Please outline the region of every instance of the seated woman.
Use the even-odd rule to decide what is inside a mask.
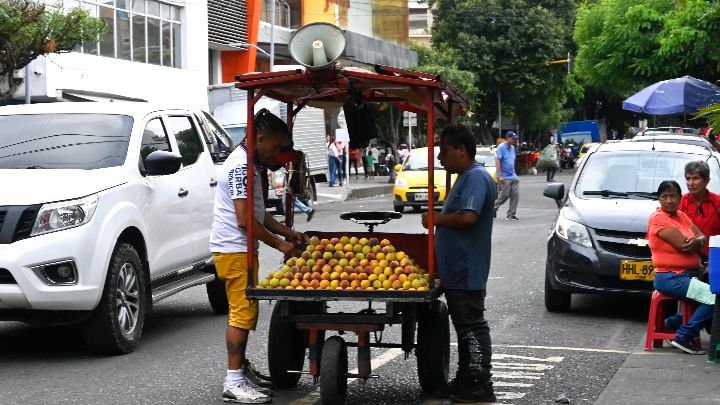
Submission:
[[[699,269],[701,264],[698,252],[704,246],[706,238],[684,212],[678,210],[682,192],[678,183],[674,181],[663,181],[659,186],[658,191],[660,206],[649,218],[647,237],[655,266],[654,288],[659,292],[680,298],[697,300],[699,304],[692,317],[685,325],[681,325],[678,316],[669,317],[665,323],[669,328],[679,327],[671,344],[687,353],[694,354],[705,354],[693,341],[705,324],[711,320],[713,312],[712,297],[707,284],[701,282],[691,274]]]

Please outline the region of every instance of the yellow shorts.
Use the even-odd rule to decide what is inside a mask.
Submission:
[[[246,296],[246,291],[248,284],[247,253],[213,253],[217,274],[220,280],[224,281],[229,305],[229,310],[228,325],[238,328],[249,330],[255,330],[258,317],[258,304],[256,300],[248,300]],[[255,256],[254,275],[253,280],[257,285],[259,264],[257,256]]]

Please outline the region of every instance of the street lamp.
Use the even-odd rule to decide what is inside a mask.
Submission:
[[[247,47],[252,47],[256,49],[265,55],[269,57],[272,56],[268,52],[256,45],[249,43],[238,42],[234,43],[229,43],[225,45],[227,46],[244,50],[247,50]]]

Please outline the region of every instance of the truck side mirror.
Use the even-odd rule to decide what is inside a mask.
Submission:
[[[154,151],[144,158],[145,167],[145,175],[157,176],[158,175],[168,175],[176,173],[180,168],[182,164],[182,157],[176,153],[165,151]]]

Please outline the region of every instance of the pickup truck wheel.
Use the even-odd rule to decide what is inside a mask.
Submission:
[[[228,313],[229,307],[225,283],[218,278],[216,273],[216,277],[210,282],[206,284],[206,291],[210,305],[214,312],[219,315],[224,315]]]
[[[101,299],[92,316],[83,327],[83,333],[86,342],[92,351],[110,354],[123,354],[131,352],[135,349],[141,336],[147,305],[147,299],[145,279],[145,270],[138,254],[134,247],[128,243],[119,243],[115,248],[110,263]]]

